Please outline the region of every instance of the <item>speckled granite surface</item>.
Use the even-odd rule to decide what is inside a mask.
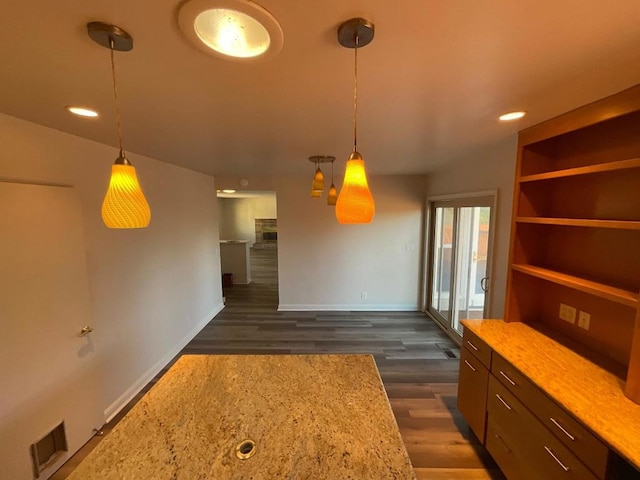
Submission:
[[[70,476],[71,480],[110,479],[221,479],[416,479],[372,356],[366,355],[321,355],[251,356],[185,355],[179,360],[86,458]],[[247,438],[257,443],[256,455],[246,460],[236,459],[235,446]]]
[[[624,396],[624,384],[622,380],[572,351],[521,322],[506,323],[500,320],[463,320],[463,325],[481,338],[495,351],[512,364],[539,387],[588,427],[606,443],[634,465],[640,469],[640,406]]]

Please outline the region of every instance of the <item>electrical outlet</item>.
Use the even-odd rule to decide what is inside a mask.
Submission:
[[[560,303],[559,316],[561,319],[566,321],[572,324],[574,324],[576,320],[576,308],[562,303]]]
[[[361,292],[361,299],[363,300],[367,300],[368,295],[367,292]]]
[[[586,312],[582,311],[579,312],[578,325],[579,327],[585,329],[585,330],[589,330],[590,326],[590,314]]]

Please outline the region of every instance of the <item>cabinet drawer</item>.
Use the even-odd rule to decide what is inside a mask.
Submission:
[[[495,424],[504,433],[504,437],[511,440],[513,444],[513,448],[521,451],[525,461],[534,472],[537,478],[548,480],[598,480],[596,476],[561,442],[502,384],[494,376],[490,374],[488,397],[488,417],[490,422]]]
[[[486,422],[486,406],[489,370],[484,367],[482,363],[471,354],[467,348],[461,348],[461,354],[459,376],[457,405],[459,410],[462,414],[471,428],[484,445]]]
[[[494,353],[492,360],[492,373],[500,382],[506,388],[517,397],[524,400],[530,411],[567,447],[600,478],[605,478],[609,452],[608,448],[588,430],[545,394],[516,369],[500,356]]]
[[[526,458],[523,457],[523,453],[517,444],[513,442],[511,438],[489,417],[487,424],[487,430],[486,447],[489,452],[507,478],[511,480],[539,480],[535,472],[527,462]]]
[[[469,350],[488,370],[491,366],[491,355],[492,351],[489,346],[469,329],[465,328],[463,336],[463,346],[469,349]]]

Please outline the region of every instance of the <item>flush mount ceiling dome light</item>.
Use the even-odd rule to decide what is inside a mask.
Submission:
[[[249,0],[188,0],[180,9],[178,15],[178,22],[183,33],[197,48],[209,54],[227,59],[239,61],[246,61],[271,58],[279,53],[283,44],[283,35],[282,30],[276,19],[269,12],[259,5]]]

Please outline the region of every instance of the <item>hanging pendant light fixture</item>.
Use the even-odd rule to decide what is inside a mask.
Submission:
[[[309,157],[310,162],[314,163],[315,167],[315,172],[312,184],[310,196],[314,198],[318,198],[322,196],[325,186],[324,181],[324,177],[320,168],[320,163],[332,163],[336,158],[332,156],[317,155]],[[332,183],[333,186],[333,180]]]
[[[338,29],[338,40],[341,45],[347,48],[353,48],[355,52],[354,71],[354,144],[353,151],[347,161],[344,180],[336,205],[336,216],[339,223],[346,224],[371,223],[375,212],[375,204],[368,185],[364,161],[357,149],[357,57],[359,48],[368,45],[374,38],[374,24],[362,18],[354,18],[342,23]]]
[[[337,201],[338,195],[337,189],[334,184],[334,175],[333,168],[335,159],[336,158],[332,157],[331,164],[331,185],[328,192],[327,199],[327,205],[331,206],[335,206]]]
[[[315,172],[311,187],[310,196],[313,198],[318,198],[322,195],[324,187],[324,183],[321,171],[318,179],[318,174],[319,168],[317,160],[312,160],[313,156],[309,160],[314,161],[315,168]],[[319,182],[322,181],[322,186],[320,187]]]
[[[316,163],[316,168],[312,185],[313,190],[320,191],[320,195],[324,190],[324,177],[320,167],[319,163]]]
[[[92,22],[87,25],[87,30],[91,39],[110,50],[111,66],[119,143],[119,155],[112,166],[112,171],[107,192],[104,198],[101,211],[103,221],[107,227],[120,229],[141,228],[147,227],[150,221],[150,208],[138,181],[135,169],[126,157],[123,148],[119,102],[116,79],[114,57],[114,51],[130,51],[133,47],[133,39],[128,33],[118,27],[100,22]]]

